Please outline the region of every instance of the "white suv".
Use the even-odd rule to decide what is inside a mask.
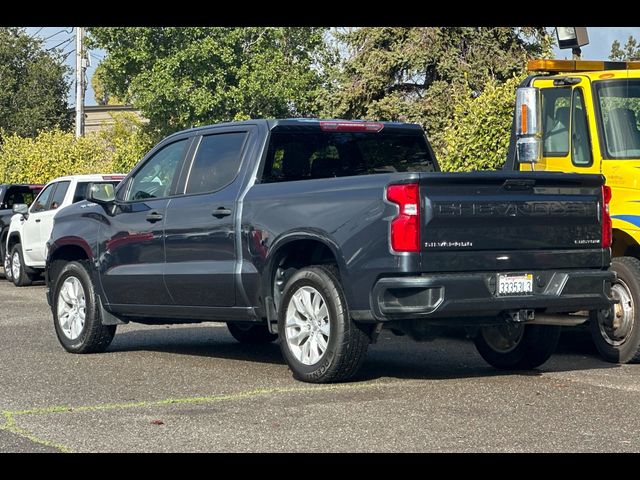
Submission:
[[[72,204],[86,199],[87,189],[93,184],[111,183],[115,187],[126,175],[118,174],[96,174],[94,175],[81,175],[60,177],[50,182],[45,186],[29,208],[25,205],[18,204],[13,206],[13,211],[17,214],[12,217],[7,237],[6,256],[4,261],[5,271],[5,277],[17,286],[30,285],[34,279],[42,273],[45,267],[46,255],[45,247],[53,228],[53,220],[56,213],[61,209]]]

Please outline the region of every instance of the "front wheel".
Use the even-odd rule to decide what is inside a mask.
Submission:
[[[536,368],[548,360],[555,350],[559,340],[561,330],[560,326],[511,324],[482,327],[475,339],[476,348],[484,360],[495,368],[511,370],[523,370]]]
[[[285,287],[280,307],[278,324],[281,350],[295,378],[306,382],[321,383],[344,381],[355,375],[363,362],[370,342],[369,337],[362,327],[350,318],[344,294],[336,270],[326,266],[311,266],[302,269],[291,276]]]
[[[640,261],[632,257],[619,257],[613,259],[611,269],[617,273],[617,279],[612,286],[612,295],[618,302],[608,310],[604,311],[591,312],[589,324],[592,338],[601,356],[607,361],[614,363],[628,363],[640,361],[640,298]]]
[[[4,255],[4,265],[5,279],[8,281],[12,282],[12,276],[11,261],[11,257],[8,253]]]
[[[64,265],[55,283],[52,308],[53,312],[55,330],[60,343],[70,353],[88,353],[103,352],[110,344],[114,337],[116,330],[116,325],[102,325],[99,304],[95,294],[92,282],[87,270],[81,262],[73,261]]]
[[[24,260],[21,244],[18,243],[14,245],[11,251],[11,278],[15,286],[19,287],[32,285],[34,278],[27,270]]]

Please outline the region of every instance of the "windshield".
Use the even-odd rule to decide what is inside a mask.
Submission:
[[[640,116],[640,79],[623,79],[594,82],[597,102],[599,109],[599,120],[601,131],[604,137],[603,153],[605,158],[618,159],[640,159],[640,131],[638,123]]]

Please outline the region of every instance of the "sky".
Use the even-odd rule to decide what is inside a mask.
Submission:
[[[582,59],[604,60],[608,59],[612,42],[617,39],[623,45],[631,34],[640,41],[640,27],[588,27],[588,32],[590,43],[582,48]],[[75,70],[75,33],[72,27],[27,27],[26,30],[29,35],[42,38],[45,42],[45,48],[58,48],[62,50],[63,55],[68,55],[65,61],[71,68]],[[91,84],[91,79],[97,65],[106,53],[101,50],[91,50],[90,55],[91,64],[87,70],[87,89],[85,99],[85,105],[96,105],[94,94]],[[68,103],[72,108],[75,104],[75,76],[69,92]],[[554,52],[558,59],[571,58],[571,50],[560,50],[556,48]]]

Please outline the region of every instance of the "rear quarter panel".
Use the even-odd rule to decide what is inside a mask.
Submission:
[[[417,178],[417,174],[378,174],[366,176],[309,180],[253,185],[244,199],[242,222],[242,250],[243,254],[242,281],[251,304],[260,305],[264,296],[272,296],[267,287],[271,284],[272,261],[279,248],[297,239],[313,239],[321,242],[330,248],[336,258],[348,303],[351,309],[369,309],[369,295],[376,278],[383,273],[419,270],[419,254],[391,255],[389,248],[389,220],[397,213],[397,206],[387,203],[384,199],[386,185],[393,181],[410,178]]]

